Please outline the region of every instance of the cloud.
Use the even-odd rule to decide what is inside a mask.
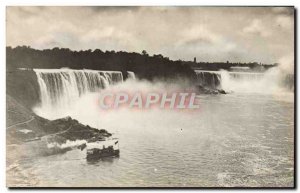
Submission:
[[[283,15],[276,17],[276,23],[281,27],[288,30],[293,30],[293,27],[294,23],[293,18],[292,18],[288,16],[281,16]]]
[[[294,51],[293,8],[255,7],[7,7],[7,46],[27,45],[40,49],[58,47],[67,47],[74,50],[88,49],[121,50],[132,52],[140,52],[145,49],[150,54],[162,54],[173,59],[191,60],[196,57],[203,61],[231,61],[242,62],[255,61],[269,63],[277,62],[284,56]]]
[[[135,38],[131,36],[131,34],[125,32],[117,29],[114,27],[110,26],[108,27],[100,28],[91,30],[89,31],[84,35],[80,37],[80,40],[85,43],[94,42],[94,41],[98,42],[104,41],[113,37],[113,40],[117,41],[121,43],[127,42],[126,41],[126,40]]]
[[[243,33],[247,33],[260,36],[264,37],[268,37],[270,34],[266,28],[265,29],[264,25],[261,20],[257,19],[256,19],[252,20],[252,21],[249,26],[247,26],[243,29]]]
[[[272,7],[272,11],[277,14],[286,15],[292,16],[294,13],[294,8],[292,7],[274,7],[273,9]]]
[[[179,42],[180,45],[196,45],[203,44],[205,45],[210,44],[214,44],[220,41],[221,39],[221,37],[209,30],[205,27],[200,25],[199,26],[195,26],[184,30],[183,31],[181,35],[181,38]]]

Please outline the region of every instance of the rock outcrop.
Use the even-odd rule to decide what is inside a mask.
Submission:
[[[209,88],[199,85],[197,87],[198,94],[228,94],[222,89],[217,89]]]

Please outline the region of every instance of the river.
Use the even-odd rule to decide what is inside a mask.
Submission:
[[[155,109],[147,111],[132,111],[122,110],[106,114],[104,118],[99,118],[101,127],[113,132],[119,137],[120,157],[101,160],[94,163],[86,162],[86,150],[75,149],[65,153],[48,156],[28,156],[21,160],[17,160],[15,166],[8,169],[15,178],[17,184],[27,186],[46,186],[61,187],[65,186],[80,187],[164,187],[168,186],[191,187],[249,187],[253,186],[268,187],[292,187],[294,182],[294,110],[293,93],[282,95],[251,93],[240,93],[237,92],[225,95],[199,95],[198,97],[201,107],[199,111],[186,113],[173,111]],[[38,148],[37,142],[29,142],[27,146]],[[82,123],[96,118],[91,115],[90,119],[83,119]],[[21,147],[7,147],[14,151]]]

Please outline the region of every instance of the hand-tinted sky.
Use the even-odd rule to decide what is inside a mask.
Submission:
[[[191,60],[196,56],[198,61],[228,61],[242,62],[255,61],[267,63],[279,62],[283,60],[293,60],[294,38],[294,8],[269,7],[153,7],[7,7],[7,46],[27,45],[40,49],[58,47],[66,47],[74,50],[93,49],[139,52],[145,50],[150,54],[160,54],[175,59]]]

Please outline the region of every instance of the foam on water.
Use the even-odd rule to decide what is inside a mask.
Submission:
[[[198,83],[204,86],[215,88],[219,88],[229,92],[250,93],[257,93],[270,94],[275,95],[283,93],[288,93],[286,92],[292,93],[294,89],[294,75],[290,73],[284,72],[281,68],[278,67],[270,69],[265,72],[260,73],[252,72],[231,72],[223,70],[217,71],[209,71],[195,70],[198,78]]]
[[[47,115],[50,114],[55,114],[59,111],[67,111],[74,106],[81,97],[94,92],[98,92],[102,89],[108,88],[109,86],[114,85],[118,83],[123,82],[123,77],[121,72],[117,71],[102,71],[83,69],[85,70],[76,70],[64,68],[62,69],[34,69],[40,88],[41,104],[38,105],[34,110],[37,114],[51,119],[55,118],[59,118],[63,114],[59,114],[55,117],[51,117],[54,115]]]
[[[280,81],[281,72],[271,71],[260,75],[246,74],[233,75],[229,72],[217,72],[220,76],[221,85],[236,92],[226,95],[204,95],[198,96],[201,106],[201,111],[194,113],[185,113],[155,109],[148,111],[140,111],[132,109],[121,109],[109,111],[101,111],[97,105],[98,93],[88,90],[74,100],[70,100],[71,104],[63,108],[40,108],[38,112],[45,117],[51,119],[70,116],[82,123],[101,129],[105,129],[118,135],[121,153],[120,158],[101,162],[91,165],[85,162],[85,152],[75,150],[65,154],[31,160],[26,167],[35,172],[39,179],[39,185],[65,185],[74,186],[85,183],[81,186],[199,186],[293,186],[293,130],[293,101],[282,101],[275,97],[275,93],[285,90],[276,84]],[[138,91],[145,92],[178,90],[187,87],[178,83],[170,84],[159,82],[152,83],[135,79],[130,79],[118,84],[109,84],[109,87],[101,88],[98,92],[104,89],[108,91],[124,91],[133,92]],[[44,79],[38,84],[49,94],[49,84]],[[51,74],[51,79],[64,78],[64,72],[54,72],[55,76]],[[89,74],[91,78],[83,80],[92,81],[97,78]],[[54,170],[49,170],[49,162],[51,165]],[[58,173],[56,169],[64,171]],[[75,177],[70,179],[70,175]]]

